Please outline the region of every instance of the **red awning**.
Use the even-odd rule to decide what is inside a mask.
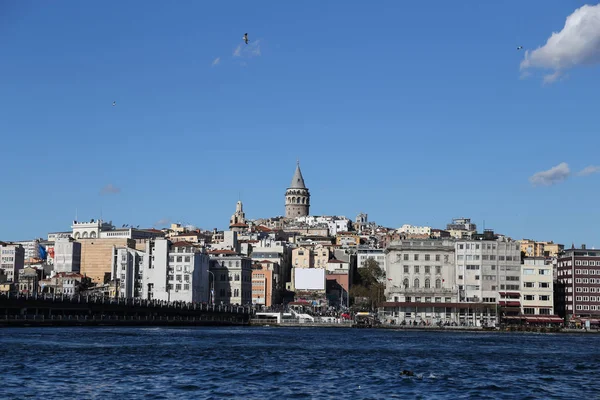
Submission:
[[[520,302],[518,301],[507,301],[506,304],[506,306],[511,307],[520,307]]]
[[[521,294],[518,292],[507,292],[504,294],[508,297],[519,297],[520,299]]]

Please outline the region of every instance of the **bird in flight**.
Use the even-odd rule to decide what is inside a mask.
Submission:
[[[245,43],[248,44],[249,40],[248,39],[248,33],[245,33],[243,38]]]
[[[116,101],[113,101],[112,105],[113,107],[116,106]]]
[[[517,50],[519,50],[523,49],[523,46],[519,46],[518,45]]]

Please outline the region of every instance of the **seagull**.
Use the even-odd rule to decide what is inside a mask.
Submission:
[[[248,33],[245,33],[243,39],[244,40],[247,45],[249,41],[248,38]]]
[[[517,50],[519,50],[523,49],[523,46],[519,46],[518,45]]]
[[[113,101],[112,106],[116,106],[116,101]]]

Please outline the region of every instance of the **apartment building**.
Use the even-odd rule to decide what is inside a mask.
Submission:
[[[12,243],[0,242],[0,268],[6,277],[7,282],[18,282],[20,272],[24,267],[25,250],[20,244]]]
[[[582,321],[591,320],[596,324],[600,316],[600,250],[587,249],[585,244],[578,249],[572,248],[564,251],[557,261],[557,279],[555,292],[556,300],[556,313],[570,321],[577,320]]]
[[[554,304],[552,263],[544,257],[526,257],[522,266],[522,276],[521,274],[522,284],[521,292],[522,298],[522,314],[526,317],[542,316],[547,317],[554,315]],[[529,320],[536,321],[534,318]]]
[[[214,280],[213,288],[214,292],[214,304],[230,304],[247,305],[252,303],[252,261],[249,257],[241,256],[237,252],[230,250],[216,250],[209,252],[210,258],[210,270],[213,274]]]

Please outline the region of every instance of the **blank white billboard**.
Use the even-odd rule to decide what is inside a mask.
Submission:
[[[325,290],[325,269],[315,268],[305,269],[299,268],[295,268],[295,276],[294,285],[297,290]]]

